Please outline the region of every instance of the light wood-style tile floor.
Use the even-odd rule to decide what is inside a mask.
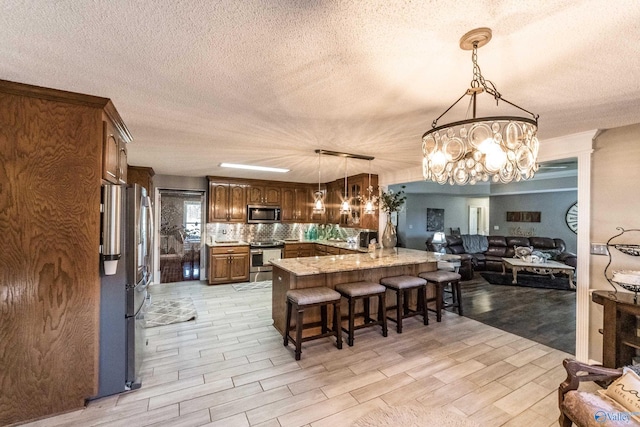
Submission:
[[[403,333],[398,336],[391,322],[388,338],[382,337],[377,327],[357,331],[354,346],[338,350],[329,338],[304,343],[301,361],[295,362],[292,347],[283,347],[281,335],[271,326],[271,289],[236,291],[231,285],[209,286],[196,281],[151,286],[152,298],[192,297],[199,315],[196,321],[146,329],[148,344],[142,369],[143,387],[138,390],[93,401],[84,409],[34,422],[32,426],[86,426],[99,425],[135,427],[148,426],[291,426],[332,427],[347,426],[360,417],[379,407],[415,404],[430,408],[441,407],[469,418],[483,426],[556,426],[559,413],[557,407],[557,386],[565,377],[561,362],[571,355],[446,311],[440,324],[432,316],[428,327],[417,317],[406,320]]]

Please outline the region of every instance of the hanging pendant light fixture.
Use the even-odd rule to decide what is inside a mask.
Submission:
[[[344,190],[344,195],[342,203],[341,201],[340,209],[339,213],[342,214],[349,214],[351,210],[351,206],[347,190],[347,159],[348,159],[345,155],[345,169]]]
[[[375,214],[376,210],[375,204],[376,204],[375,196],[372,195],[373,191],[373,187],[371,185],[371,161],[369,161],[368,185],[367,190],[367,197],[364,204],[364,214]]]
[[[318,189],[314,195],[314,202],[312,212],[314,214],[325,214],[325,204],[323,199],[324,197],[323,193],[321,190],[321,150],[315,150],[318,154]]]
[[[432,123],[432,129],[426,132],[422,138],[423,162],[423,175],[425,180],[431,180],[440,184],[448,182],[452,185],[474,184],[479,181],[508,182],[532,178],[539,167],[537,160],[539,145],[537,134],[539,116],[504,99],[492,82],[484,79],[477,63],[477,49],[490,41],[493,32],[488,28],[478,28],[467,33],[460,40],[460,47],[465,50],[472,50],[473,78],[469,89]],[[501,116],[476,118],[476,101],[477,95],[484,92],[494,97],[497,106],[501,100],[533,117]],[[439,126],[437,122],[467,95],[471,96],[466,119]],[[473,117],[467,118],[471,109]]]

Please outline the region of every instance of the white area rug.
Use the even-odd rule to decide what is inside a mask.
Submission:
[[[233,284],[232,287],[238,292],[254,290],[255,289],[266,289],[272,287],[272,283],[271,279],[266,281],[262,281]]]
[[[477,423],[462,416],[444,409],[432,409],[413,406],[397,406],[399,407],[380,408],[355,421],[351,427],[424,427],[428,426],[447,427],[481,427]]]
[[[193,320],[197,318],[197,312],[193,300],[189,297],[169,300],[153,300],[145,314],[144,319],[146,328],[160,326]]]

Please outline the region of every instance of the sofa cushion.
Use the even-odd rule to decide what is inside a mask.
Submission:
[[[488,243],[489,247],[507,247],[506,237],[502,236],[487,236]]]
[[[507,246],[512,247],[528,247],[532,246],[536,247],[531,242],[530,244],[530,239],[526,237],[516,236],[507,236],[506,239]]]
[[[605,394],[614,400],[625,408],[630,412],[634,414],[640,414],[640,400],[638,397],[640,390],[640,378],[633,370],[627,370],[624,374],[613,382],[607,389]]]
[[[555,249],[556,245],[554,239],[549,238],[545,237],[530,237],[529,240],[530,244],[536,249],[540,250],[549,249]]]

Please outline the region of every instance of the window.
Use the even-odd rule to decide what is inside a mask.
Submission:
[[[199,241],[201,236],[201,201],[184,201],[184,226],[186,238],[187,241]]]

